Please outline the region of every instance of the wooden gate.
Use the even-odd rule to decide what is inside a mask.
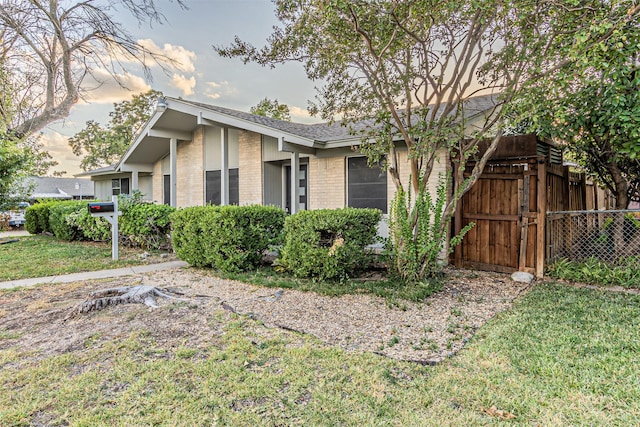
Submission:
[[[526,271],[540,275],[542,274],[544,255],[544,229],[538,230],[538,223],[544,224],[544,184],[541,189],[538,177],[541,171],[544,178],[545,164],[537,159],[531,159],[520,161],[505,161],[489,164],[474,186],[466,193],[460,203],[454,222],[454,233],[458,233],[462,228],[471,223],[475,224],[465,236],[461,245],[455,248],[454,257],[456,265],[462,267],[503,272]]]

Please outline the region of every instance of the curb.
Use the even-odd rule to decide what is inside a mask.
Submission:
[[[116,269],[85,272],[62,275],[23,279],[0,282],[0,289],[10,289],[18,287],[31,287],[40,284],[65,283],[93,279],[109,278],[127,276],[170,269],[187,267],[189,264],[183,261],[172,261],[163,263],[145,265],[141,265]]]

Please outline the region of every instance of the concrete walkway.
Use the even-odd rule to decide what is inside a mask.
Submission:
[[[143,265],[107,270],[103,270],[45,277],[24,279],[2,282],[0,282],[0,289],[9,289],[19,287],[31,287],[39,284],[58,283],[67,283],[85,280],[110,278],[133,275],[169,269],[182,268],[189,265],[183,261],[172,261],[163,263]]]
[[[28,236],[30,235],[26,230],[22,229],[16,229],[18,230],[4,231],[0,231],[0,239],[5,238]]]

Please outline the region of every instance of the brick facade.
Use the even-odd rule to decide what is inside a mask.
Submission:
[[[346,175],[345,156],[340,157],[320,158],[313,157],[309,158],[309,194],[308,199],[309,209],[334,208],[341,208],[345,206],[346,202]]]
[[[239,205],[260,204],[264,203],[262,195],[263,185],[262,154],[262,142],[260,134],[248,131],[240,131],[238,136],[239,142]]]
[[[199,127],[193,134],[192,141],[179,141],[177,148],[177,207],[202,206],[204,202],[204,127]]]

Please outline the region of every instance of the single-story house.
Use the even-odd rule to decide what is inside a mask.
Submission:
[[[93,199],[94,195],[94,183],[91,179],[54,177],[30,177],[25,179],[23,186],[30,189],[29,194],[29,200],[32,202],[42,199],[75,200]]]
[[[258,204],[279,206],[291,213],[306,209],[354,207],[376,207],[386,214],[395,190],[392,180],[378,167],[369,168],[366,158],[356,149],[361,142],[360,137],[350,134],[349,129],[339,123],[301,124],[264,117],[217,106],[173,98],[164,98],[159,101],[156,111],[117,164],[78,175],[90,177],[94,183],[96,199],[108,200],[113,195],[139,190],[147,200],[182,207],[210,204]],[[495,96],[481,96],[468,99],[464,107],[464,119],[471,131],[475,123],[484,123],[487,114],[495,110]],[[399,144],[398,163],[402,179],[408,183],[409,173],[406,148]],[[432,186],[436,186],[438,173],[450,167],[444,150],[434,172]]]

